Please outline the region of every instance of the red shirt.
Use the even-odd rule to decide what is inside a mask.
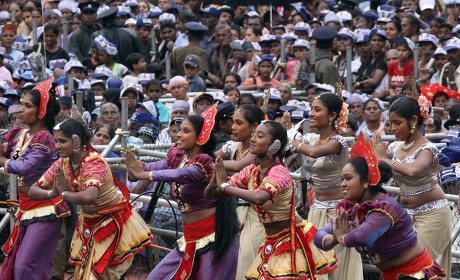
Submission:
[[[405,78],[407,76],[408,76],[413,73],[413,64],[414,64],[413,60],[410,60],[408,64],[401,70],[399,70],[399,61],[392,61],[388,67],[388,74],[390,79],[389,81],[390,85],[394,87],[396,92],[397,93],[401,93],[401,90],[404,84]]]

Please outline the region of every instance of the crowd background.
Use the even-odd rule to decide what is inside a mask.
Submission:
[[[128,144],[175,144],[181,121],[191,115],[199,115],[215,103],[219,103],[213,131],[217,141],[215,153],[222,157],[227,171],[235,172],[242,169],[243,159],[254,160],[248,152],[250,132],[263,118],[250,106],[262,107],[268,118],[281,123],[287,130],[309,117],[314,99],[324,93],[341,93],[350,114],[339,134],[344,137],[357,137],[362,131],[366,136],[395,134],[389,120],[388,107],[401,95],[423,97],[422,107],[427,113],[421,128],[422,134],[445,133],[437,138],[428,138],[442,147],[439,153],[439,183],[446,193],[458,194],[457,181],[460,175],[460,113],[460,4],[453,0],[409,0],[356,2],[352,0],[329,1],[311,0],[284,5],[237,6],[233,3],[213,3],[200,0],[118,1],[21,1],[2,1],[0,43],[0,129],[7,131],[15,125],[26,125],[18,119],[23,98],[38,82],[54,75],[53,89],[61,108],[56,118],[56,123],[70,117],[77,92],[83,92],[83,117],[93,131],[92,145],[107,145],[121,126],[121,97],[128,97],[127,115],[132,124],[129,130]],[[313,200],[312,181],[300,180],[295,183],[297,207],[306,217]],[[180,212],[159,206],[150,225],[175,230],[174,214],[181,221]],[[155,187],[147,180],[126,182],[130,192],[139,194]],[[304,174],[301,157],[295,155],[285,161],[289,171]],[[172,248],[176,241],[171,238],[158,238],[159,245]],[[111,152],[106,158],[121,158],[121,153]],[[126,181],[125,172],[116,172],[116,176]],[[299,134],[310,132],[302,123]],[[4,177],[2,185],[6,193],[8,182]],[[452,223],[458,222],[458,214],[454,212]],[[168,198],[170,194],[168,185],[163,192]],[[346,53],[347,47],[352,49],[351,59]],[[144,205],[139,207],[141,212],[147,211]],[[345,89],[348,80],[352,87]],[[348,139],[350,148],[354,140]]]

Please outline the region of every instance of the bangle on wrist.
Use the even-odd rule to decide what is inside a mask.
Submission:
[[[153,171],[150,171],[149,174],[149,179],[147,180],[151,181],[154,181],[153,175]]]
[[[391,166],[392,171],[393,170],[395,165],[399,162],[396,161],[392,161]]]
[[[223,194],[227,193],[226,192],[225,189],[230,186],[231,186],[229,183],[225,182],[226,183],[222,183],[220,186],[220,189]]]
[[[63,191],[60,195],[64,201],[65,198],[65,195],[67,195],[68,191]]]
[[[48,198],[51,199],[54,197],[53,194],[54,190],[49,190],[47,193]]]

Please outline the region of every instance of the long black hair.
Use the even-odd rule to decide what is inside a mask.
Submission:
[[[390,166],[386,163],[382,161],[379,161],[378,166],[380,173],[380,180],[376,186],[369,186],[369,190],[372,196],[378,193],[387,193],[382,185],[390,180],[393,174]],[[355,157],[349,161],[349,162],[359,176],[360,178],[360,183],[364,183],[365,181],[369,179],[368,168],[368,164],[363,157]]]
[[[204,123],[204,118],[199,115],[191,115],[186,118],[191,124],[193,128],[197,135],[197,137],[200,133]],[[215,159],[215,155],[214,153],[216,145],[216,140],[214,135],[212,131],[209,140],[202,146],[203,150],[203,153],[208,155],[212,157],[211,158]]]
[[[215,241],[212,247],[214,251],[213,259],[213,263],[216,263],[220,258],[224,256],[238,232],[239,224],[236,209],[236,199],[223,197],[217,198],[216,211],[216,226]],[[191,124],[197,135],[200,134],[204,122],[204,118],[198,115],[191,115],[186,118]],[[204,153],[215,159],[214,151],[216,146],[216,141],[212,131],[209,139],[202,147]]]
[[[43,121],[47,129],[52,133],[53,133],[53,129],[55,125],[55,118],[58,114],[60,111],[60,105],[53,94],[50,91],[49,96],[48,102],[46,105],[46,113],[43,119]],[[41,103],[41,96],[39,91],[37,90],[32,90],[26,93],[31,96],[31,101],[33,105],[37,108],[37,113],[38,113]]]
[[[423,123],[423,119],[421,115],[419,103],[414,99],[406,96],[403,96],[399,98],[390,106],[389,111],[389,113],[393,112],[394,113],[410,122],[412,118],[415,114],[418,120],[417,123],[418,127],[421,127]]]
[[[90,138],[90,136],[88,133],[87,128],[86,128],[78,121],[74,119],[69,118],[64,121],[57,126],[55,127],[55,131],[59,131],[66,137],[71,138],[74,134],[81,138],[81,145],[83,145],[87,144]],[[80,121],[84,121],[83,119]]]
[[[340,113],[342,109],[343,101],[337,95],[330,93],[322,93],[316,98],[318,99],[322,102],[327,109],[329,114],[336,113],[336,116],[332,123],[336,123],[335,122],[339,117]]]

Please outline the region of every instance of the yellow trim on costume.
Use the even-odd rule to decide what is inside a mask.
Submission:
[[[38,146],[40,146],[48,150],[49,152],[50,148],[48,146],[41,143],[33,143],[29,146],[31,147]]]
[[[48,206],[39,207],[34,209],[23,211],[25,210],[18,210],[22,212],[21,221],[29,220],[35,218],[41,217],[48,216],[52,214],[56,214],[55,207],[55,205],[46,205]]]
[[[8,166],[10,159],[7,159],[5,162],[4,167],[4,171],[7,173],[9,173],[8,168]]]
[[[215,242],[215,232],[214,232],[209,235],[204,237],[197,240],[196,241],[196,249],[194,250],[198,250],[203,248],[213,242]],[[186,247],[187,241],[186,243],[185,238],[184,236],[177,240],[177,242],[179,251],[184,252]]]
[[[370,210],[366,213],[366,218],[373,212],[380,212],[385,214],[390,218],[392,223],[392,228],[394,225],[394,218],[385,210],[381,208],[374,208]]]
[[[200,167],[204,174],[205,175],[205,179],[202,181],[207,181],[208,177],[207,171],[206,170],[203,165],[199,162],[195,162],[192,164],[190,165],[198,165]]]

